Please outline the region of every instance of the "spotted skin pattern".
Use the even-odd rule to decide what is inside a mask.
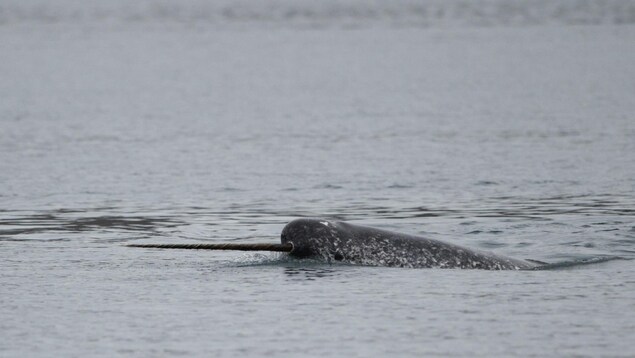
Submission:
[[[418,268],[445,268],[505,270],[535,269],[539,264],[498,255],[421,237],[350,224],[345,222],[320,219],[305,218],[295,220],[286,225],[281,234],[281,242],[294,244],[290,255],[297,257],[317,257],[330,261],[338,261],[355,264],[378,266]]]

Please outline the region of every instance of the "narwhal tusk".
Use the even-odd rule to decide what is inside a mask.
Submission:
[[[263,251],[286,252],[291,252],[293,249],[293,244],[289,243],[283,244],[255,243],[251,244],[233,243],[217,243],[215,244],[133,244],[127,245],[128,247],[149,248],[176,249],[212,250],[228,250],[251,251]]]

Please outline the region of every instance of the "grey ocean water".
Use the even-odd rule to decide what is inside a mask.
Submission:
[[[0,357],[104,356],[326,356],[349,357],[424,356],[635,356],[635,128],[635,3],[631,1],[290,1],[4,1],[0,1]],[[126,243],[278,242],[281,229],[291,218],[320,216],[429,237],[520,258],[567,264],[550,270],[513,272],[367,267],[292,260],[283,255],[124,248]]]

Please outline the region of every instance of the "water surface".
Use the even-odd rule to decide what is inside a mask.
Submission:
[[[382,5],[374,3],[214,3],[191,2],[85,3],[8,2],[0,11],[0,265],[0,351],[3,356],[301,356],[631,356],[635,317],[635,284],[632,260],[635,254],[635,72],[631,54],[635,53],[635,19],[630,2],[516,1],[514,8],[495,1],[479,1],[480,8],[457,1]],[[276,242],[286,221],[303,216],[319,216],[415,234],[502,254],[552,263],[593,261],[587,265],[566,265],[543,271],[419,270],[339,265],[290,259],[284,255],[125,248],[126,243]]]

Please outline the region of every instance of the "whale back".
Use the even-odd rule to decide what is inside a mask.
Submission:
[[[319,219],[304,218],[295,220],[286,225],[281,234],[281,244],[291,243],[293,248],[289,255],[297,257],[316,257],[332,261],[341,261],[346,263],[379,266],[422,268],[463,268],[501,270],[535,268],[537,264],[527,261],[515,259],[426,238],[342,222]]]

